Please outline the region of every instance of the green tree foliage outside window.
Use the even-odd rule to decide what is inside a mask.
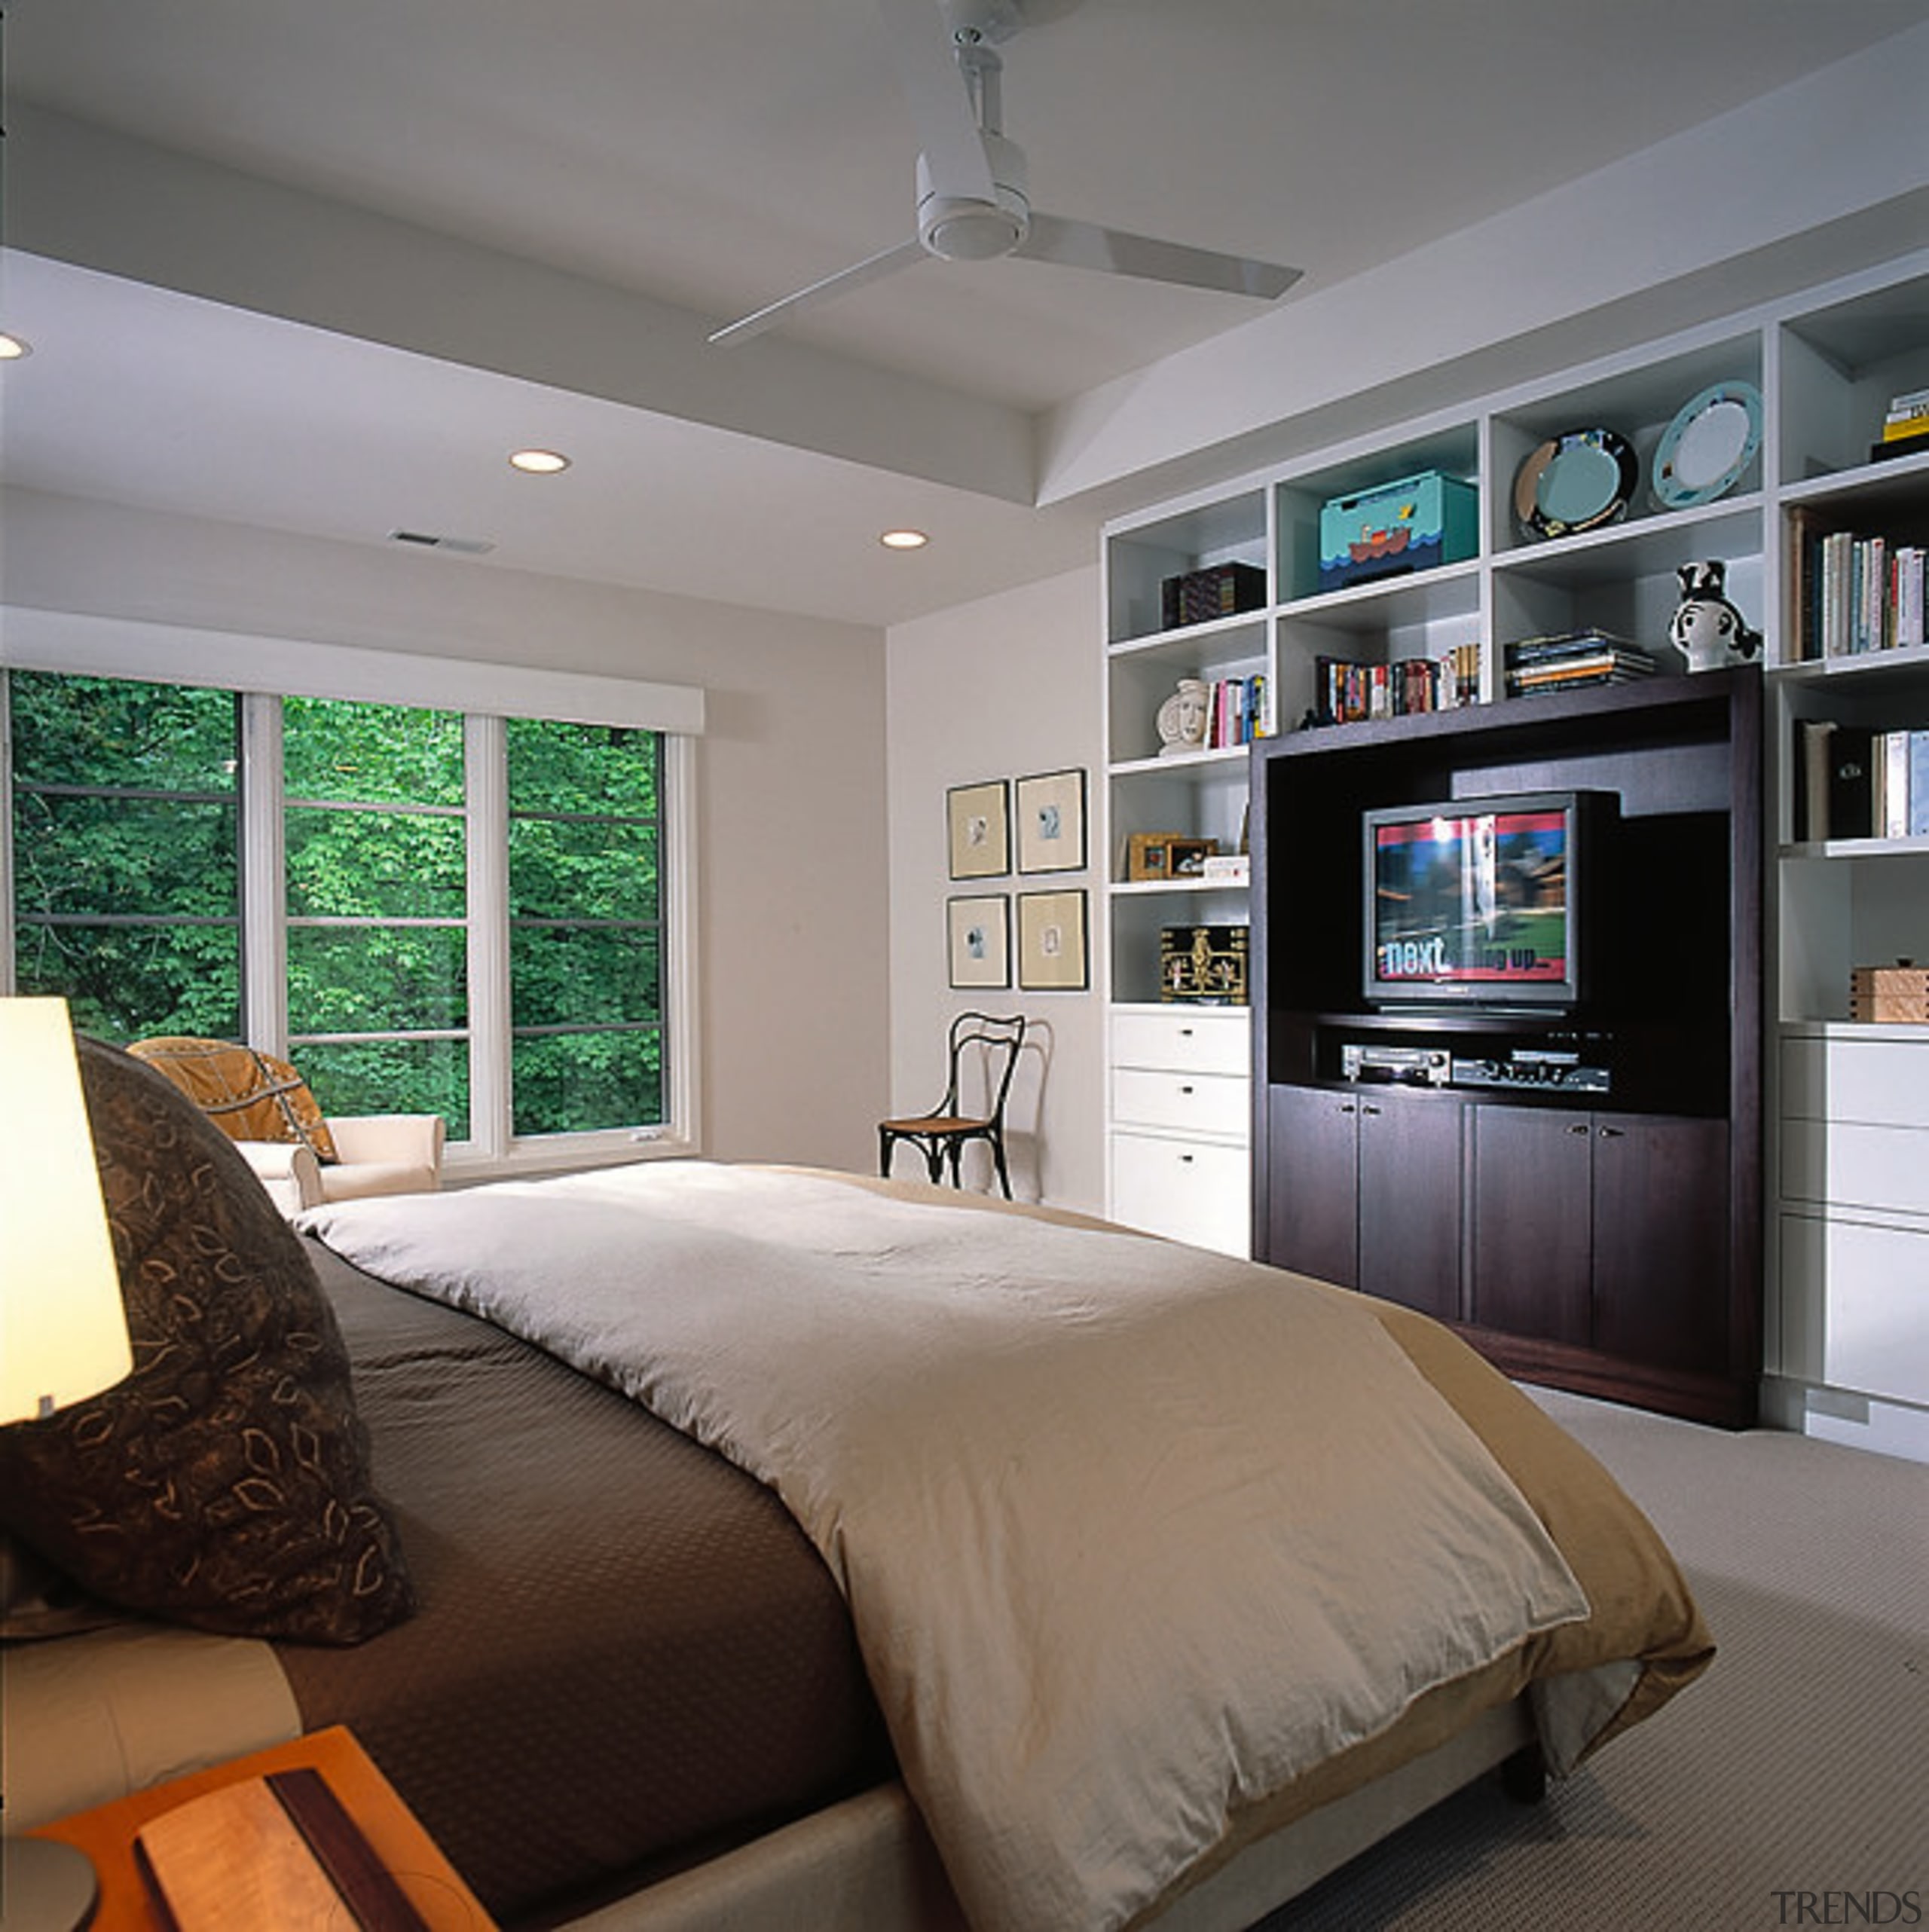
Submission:
[[[288,1016],[291,1053],[329,1112],[439,1112],[454,1139],[468,1137],[470,1106],[467,973],[468,922],[463,719],[458,712],[291,696],[282,705]]]
[[[65,995],[84,1029],[118,1042],[165,1032],[242,1038],[239,700],[230,691],[17,671],[9,674],[17,983],[20,991]],[[436,1111],[460,1139],[470,1132],[469,821],[460,714],[291,697],[282,701],[286,894],[282,906],[290,1050],[327,1112]],[[518,1137],[655,1125],[665,1119],[661,736],[645,730],[512,719],[507,721],[512,1130]]]
[[[512,719],[508,726],[513,1123],[518,1136],[656,1123],[665,1117],[660,824],[661,738],[645,730]]]
[[[21,993],[64,996],[80,1029],[115,1043],[161,1032],[239,1038],[241,1028],[240,873],[237,857],[238,708],[232,692],[110,679],[18,671],[9,674],[16,986]]]

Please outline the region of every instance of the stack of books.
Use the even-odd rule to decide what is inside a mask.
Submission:
[[[1905,839],[1929,836],[1929,729],[1882,731],[1832,720],[1803,719],[1796,721],[1793,836],[1798,842],[1848,839]]]
[[[1526,639],[1506,647],[1506,686],[1509,695],[1521,695],[1595,684],[1628,681],[1652,674],[1658,667],[1651,653],[1633,643],[1596,628]]]
[[[1215,680],[1211,686],[1206,747],[1209,749],[1229,748],[1246,744],[1255,738],[1273,735],[1277,728],[1272,707],[1272,683],[1263,673],[1243,678],[1234,677]]]
[[[1390,663],[1351,660],[1320,654],[1315,660],[1314,720],[1322,725],[1358,723],[1450,709],[1478,702],[1478,643],[1458,648],[1438,658],[1402,659]]]
[[[1871,449],[1871,460],[1880,460],[1929,450],[1929,388],[1920,388],[1894,396],[1885,414],[1881,439]]]

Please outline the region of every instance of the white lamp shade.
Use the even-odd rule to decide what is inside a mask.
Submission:
[[[0,998],[0,1424],[42,1416],[108,1388],[130,1372],[133,1365],[118,1266],[113,1255],[66,1002],[55,998]]]

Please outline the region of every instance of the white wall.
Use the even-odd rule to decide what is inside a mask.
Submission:
[[[1097,827],[1101,751],[1100,579],[1096,557],[1093,566],[893,628],[888,634],[885,723],[891,926],[891,1096],[893,1110],[922,1111],[942,1093],[943,1032],[956,1011],[1023,1012],[1034,1025],[1007,1122],[1016,1194],[1091,1212],[1103,1211],[1104,1025],[1096,952],[1103,855],[1092,838],[1084,872],[953,884],[949,880],[945,795],[950,787],[1079,766],[1087,773],[1088,829]],[[953,893],[1017,892],[1063,886],[1087,890],[1093,949],[1092,990],[1082,992],[953,992],[947,984],[946,900]],[[987,1166],[981,1162],[966,1178],[989,1185]],[[901,1172],[916,1172],[913,1156],[900,1151]]]
[[[288,536],[259,530],[15,491],[2,503],[7,601],[29,607],[699,685],[708,692],[708,728],[698,755],[699,978],[703,1145],[720,1159],[773,1159],[869,1169],[875,1163],[874,1123],[885,1108],[888,923],[884,796],[884,638],[879,631],[508,570],[479,560]]]

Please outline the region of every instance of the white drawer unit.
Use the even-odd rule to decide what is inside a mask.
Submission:
[[[1929,1130],[1929,1027],[1921,1039],[1848,1040],[1802,1036],[1785,1039],[1782,1044],[1781,1111],[1784,1118]]]
[[[1929,1232],[1853,1218],[1784,1214],[1781,1220],[1781,1263],[1784,1282],[1817,1318],[1819,1331],[1800,1337],[1803,1371],[1827,1384],[1893,1401],[1929,1405]]]
[[[1122,1224],[1189,1243],[1243,1257],[1250,1253],[1250,1160],[1246,1146],[1188,1141],[1172,1136],[1119,1132],[1111,1136],[1112,1218]]]
[[[1793,1200],[1929,1216],[1929,1130],[1848,1121],[1787,1118],[1783,1123],[1781,1140],[1781,1188],[1784,1197]]]
[[[1250,1020],[1246,1008],[1204,1008],[1152,1012],[1119,1011],[1113,1014],[1111,1060],[1113,1066],[1250,1077]]]
[[[1114,1009],[1111,1019],[1109,1213],[1123,1224],[1240,1256],[1250,1253],[1250,1019],[1245,1008]]]
[[[1250,1081],[1239,1076],[1119,1067],[1112,1074],[1113,1114],[1117,1123],[1178,1133],[1243,1139],[1249,1133]]]

